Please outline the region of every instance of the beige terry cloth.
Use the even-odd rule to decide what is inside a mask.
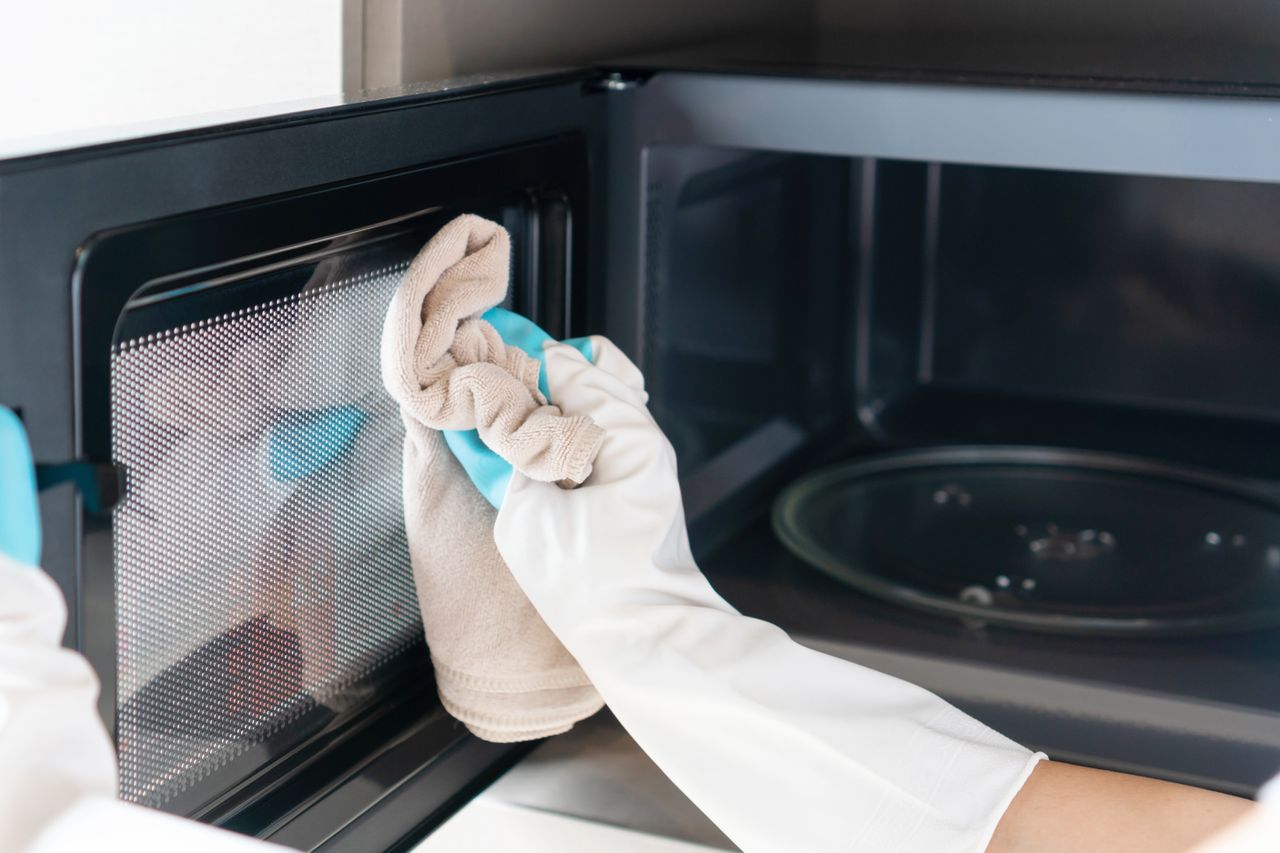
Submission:
[[[432,429],[477,430],[484,443],[529,478],[549,482],[584,482],[604,435],[589,418],[564,415],[544,399],[537,385],[539,362],[516,347],[505,345],[496,330],[479,316],[506,296],[510,254],[508,233],[498,225],[474,215],[462,215],[444,226],[414,259],[389,309],[382,342],[383,380],[389,392],[401,405],[402,415]]]
[[[426,246],[411,265],[389,309],[382,340],[382,379],[399,405],[406,431],[404,450],[404,500],[407,535],[425,631],[442,704],[477,736],[496,742],[528,740],[563,732],[601,707],[602,701],[574,659],[551,633],[510,574],[493,541],[495,511],[473,485],[446,446],[439,429],[477,429],[484,443],[532,479],[580,483],[588,475],[604,434],[589,418],[564,416],[537,391],[538,362],[516,348],[505,346],[496,331],[478,316],[506,296],[510,240],[501,226],[469,214],[449,222]]]

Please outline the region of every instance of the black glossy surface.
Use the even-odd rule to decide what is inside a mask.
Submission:
[[[1275,185],[879,161],[871,165],[875,188],[863,197],[863,262],[857,274],[864,307],[857,393],[864,423],[882,440],[902,445],[963,442],[1028,443],[1120,451],[1230,471],[1252,478],[1280,476],[1269,446],[1279,438],[1280,388],[1264,366],[1277,358],[1274,329],[1280,326],[1280,263],[1271,234],[1280,221],[1280,192]]]
[[[436,228],[462,209],[502,220],[513,233],[514,304],[562,335],[569,275],[582,259],[571,256],[571,211],[585,208],[585,155],[582,139],[565,139],[262,202],[214,210],[99,235],[83,250],[75,281],[78,288],[84,447],[90,458],[110,458],[109,357],[112,341],[154,333],[291,296],[308,283],[319,258],[361,256],[361,269],[372,269],[378,257],[402,261],[410,258]],[[299,749],[330,726],[333,713],[321,705],[261,743],[252,743],[233,761],[164,805],[167,810],[190,813],[247,775]],[[229,731],[207,732],[208,737],[225,738],[237,726],[236,718],[219,716],[237,690],[234,673],[227,684],[207,684],[211,718]],[[85,636],[100,654],[112,646],[115,625],[104,616],[85,623]],[[191,682],[179,664],[147,687],[152,693]],[[355,691],[357,696],[383,691],[386,673]],[[111,577],[111,563],[94,561],[85,567],[97,577]],[[113,701],[112,680],[104,678],[103,704]],[[290,673],[287,648],[277,670]],[[169,736],[200,737],[200,731],[182,731]],[[257,646],[247,660],[259,661],[264,650]],[[402,670],[412,660],[398,660],[390,670]],[[219,652],[200,649],[201,660]],[[433,699],[422,707],[439,707]]]
[[[1273,237],[1280,220],[1280,185],[1185,180],[943,165],[936,180],[936,243],[923,281],[933,334],[922,369],[936,384],[1107,401],[1143,407],[1233,415],[1273,421],[1280,417],[1280,380],[1272,373],[1241,368],[1280,361],[1280,248]]]
[[[657,196],[662,221],[651,225],[646,260],[645,367],[653,414],[678,450],[686,478],[738,444],[780,422],[802,433],[818,434],[852,417],[851,401],[841,393],[851,378],[847,346],[852,324],[851,292],[843,286],[849,265],[847,202],[851,188],[848,162],[837,158],[810,158],[736,152],[657,149],[648,158],[668,193]]]
[[[292,196],[201,213],[93,236],[80,251],[74,282],[79,302],[75,322],[80,334],[83,448],[90,460],[109,457],[107,357],[116,338],[146,330],[116,327],[128,300],[145,288],[150,294],[159,280],[166,289],[233,275],[242,281],[218,288],[219,311],[230,311],[294,292],[305,282],[310,253],[345,251],[349,240],[341,235],[407,217],[402,228],[420,243],[437,227],[460,210],[479,210],[502,219],[500,203],[540,188],[562,192],[572,206],[585,204],[585,150],[581,141],[567,140],[369,179]],[[175,326],[204,317],[182,314],[182,301],[173,301],[166,316],[150,322]],[[296,284],[289,284],[289,273],[253,274],[254,270],[297,259]]]
[[[991,626],[975,630],[955,618],[918,612],[872,598],[821,573],[786,549],[774,534],[763,514],[743,518],[744,525],[731,543],[704,552],[696,538],[693,543],[701,567],[717,589],[748,614],[775,621],[789,631],[917,652],[1031,672],[1044,672],[1109,685],[1119,690],[1139,689],[1280,712],[1280,631],[1188,638],[1095,638],[1037,634]]]
[[[409,853],[419,841],[533,748],[537,743],[496,744],[483,741],[469,735],[439,750],[428,731],[419,736],[425,751],[434,755],[426,764],[416,764],[410,750],[416,746],[413,740],[408,740],[370,766],[371,774],[385,783],[380,796],[358,812],[358,816],[314,848],[325,853],[363,853],[370,850],[391,853]],[[328,802],[326,798],[315,807],[323,810],[337,804],[339,814],[356,813],[349,805]],[[333,811],[321,811],[322,820],[330,822]],[[358,793],[364,786],[358,780],[354,786]]]
[[[315,727],[299,726],[299,735],[290,745],[274,744],[275,752],[264,749],[249,751],[237,777],[217,796],[188,809],[192,817],[247,834],[259,835],[276,830],[288,823],[290,815],[306,809],[324,792],[357,772],[371,756],[397,742],[404,732],[434,721],[434,729],[451,744],[465,735],[453,720],[441,724],[435,703],[434,679],[421,645],[405,668],[367,690],[364,701],[352,706],[349,713],[340,716],[322,708],[318,714],[328,717]],[[334,815],[334,822],[349,819],[350,815]]]
[[[603,163],[598,139],[605,105],[598,98],[582,98],[581,75],[508,83],[494,88],[434,89],[353,105],[13,161],[0,167],[0,402],[23,413],[37,463],[63,463],[82,455],[71,281],[80,246],[95,233],[258,199],[309,191],[364,177],[382,175],[569,134],[586,134],[592,163]],[[98,641],[81,637],[84,622],[99,619],[110,607],[111,577],[83,569],[86,560],[108,561],[111,546],[100,520],[85,516],[70,485],[41,492],[41,512],[46,532],[43,564],[67,597],[71,614],[66,642],[85,651],[100,672],[109,677],[111,654],[97,651]],[[579,217],[574,245],[584,258],[592,238],[587,217]]]
[[[271,254],[267,261],[306,267],[308,253],[340,249],[341,234],[431,207],[516,209],[520,220],[503,221],[519,233],[515,263],[540,277],[527,306],[556,329],[573,321],[563,309],[569,284],[586,282],[585,264],[591,240],[587,170],[600,156],[594,140],[603,104],[582,96],[577,73],[567,83],[544,80],[454,92],[434,91],[392,99],[5,163],[0,169],[0,400],[23,411],[38,461],[55,462],[109,450],[104,417],[106,356],[127,298],[150,281],[161,290],[194,282],[211,271],[184,273],[202,264],[242,281],[241,300],[266,298],[268,287],[255,292],[256,251]],[[251,833],[284,832],[295,814],[308,816],[298,826],[300,843],[317,844],[332,837],[390,790],[415,790],[415,797],[374,822],[381,837],[420,831],[468,796],[472,786],[520,751],[478,743],[440,712],[428,680],[421,691],[379,683],[361,686],[338,714],[327,711],[253,750],[183,799],[182,809]],[[114,717],[111,539],[106,520],[82,512],[66,488],[42,495],[47,568],[66,592],[73,615],[68,639],[86,652],[104,680],[104,716]],[[216,308],[216,299],[157,303],[131,317],[159,328]],[[399,706],[406,720],[393,726],[376,714],[402,694],[413,701]],[[79,246],[107,231],[117,235],[86,254]],[[586,284],[571,294],[575,310],[588,311]],[[517,153],[478,164],[475,157],[498,149]],[[324,799],[344,785],[360,796]],[[562,143],[530,152],[524,146],[555,139]],[[525,233],[520,222],[532,219],[546,227]],[[396,741],[406,726],[419,734]],[[276,281],[286,292],[291,288],[286,274]],[[81,262],[74,299],[72,273]]]
[[[360,714],[333,726],[279,763],[265,764],[260,772],[196,814],[201,820],[302,850],[366,851],[407,849],[535,744],[492,744],[478,740],[438,707],[429,668],[424,667],[374,692]]]
[[[1037,31],[1034,15],[1014,23],[946,32],[932,31],[926,25],[886,32],[846,30],[836,27],[756,35],[627,58],[604,66],[635,71],[687,70],[851,79],[1031,86],[1216,94],[1274,96],[1280,93],[1280,64],[1273,46],[1251,34],[1174,35],[1120,26],[1111,32],[1080,30]]]
[[[50,137],[36,137],[28,147],[20,141],[10,148],[0,148],[0,175],[41,168],[50,163],[59,164],[139,149],[250,130],[273,129],[289,125],[311,124],[388,110],[397,110],[473,98],[593,80],[600,75],[588,69],[569,67],[542,67],[488,72],[308,98],[281,103],[250,106],[202,114],[197,104],[192,114],[147,122],[84,129]]]

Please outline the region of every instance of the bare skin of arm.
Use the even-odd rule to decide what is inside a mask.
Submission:
[[[1127,853],[1175,853],[1189,851],[1246,813],[1252,805],[1249,800],[1183,785],[1051,761],[1041,761],[1006,811],[987,849],[987,853],[1097,853],[1101,851],[1123,851]]]

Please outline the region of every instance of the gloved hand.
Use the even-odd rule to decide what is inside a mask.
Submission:
[[[1042,755],[1034,755],[917,686],[805,648],[774,625],[740,615],[713,590],[690,555],[673,450],[647,410],[640,370],[605,339],[593,338],[594,366],[574,347],[551,343],[544,348],[550,394],[567,414],[590,416],[606,433],[592,476],[572,492],[514,473],[497,516],[495,535],[499,550],[516,579],[548,625],[582,667],[624,727],[675,783],[745,852],[814,851],[983,851],[1000,817]]]
[[[492,506],[499,507],[513,471],[513,465],[486,445],[476,429],[466,430],[443,430],[442,434],[450,451],[461,464],[472,483]],[[539,367],[536,384],[543,397],[552,402],[547,381],[543,346],[552,340],[551,336],[526,317],[500,307],[493,307],[480,317],[495,329],[506,346],[517,348],[536,360]],[[590,357],[591,341],[585,337],[563,341]]]

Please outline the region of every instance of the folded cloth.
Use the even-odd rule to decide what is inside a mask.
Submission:
[[[406,529],[417,592],[441,701],[446,709],[479,737],[496,742],[527,740],[562,732],[599,709],[603,703],[579,666],[549,630],[511,576],[492,538],[496,513],[445,446],[440,430],[477,430],[482,441],[531,480],[580,483],[588,475],[604,434],[588,417],[564,417],[538,389],[539,361],[504,341],[480,315],[505,297],[509,262],[509,237],[498,225],[475,216],[462,216],[449,223],[429,242],[410,267],[389,308],[382,341],[383,380],[390,394],[399,403],[405,428],[403,483]]]
[[[535,481],[580,483],[587,478],[604,434],[589,418],[564,416],[557,407],[550,405],[538,386],[540,362],[516,346],[506,346],[497,330],[480,316],[506,296],[509,261],[509,238],[502,227],[474,215],[458,216],[438,232],[413,261],[389,309],[382,342],[383,384],[402,407],[402,415],[433,429],[477,430],[484,443],[526,476]]]

